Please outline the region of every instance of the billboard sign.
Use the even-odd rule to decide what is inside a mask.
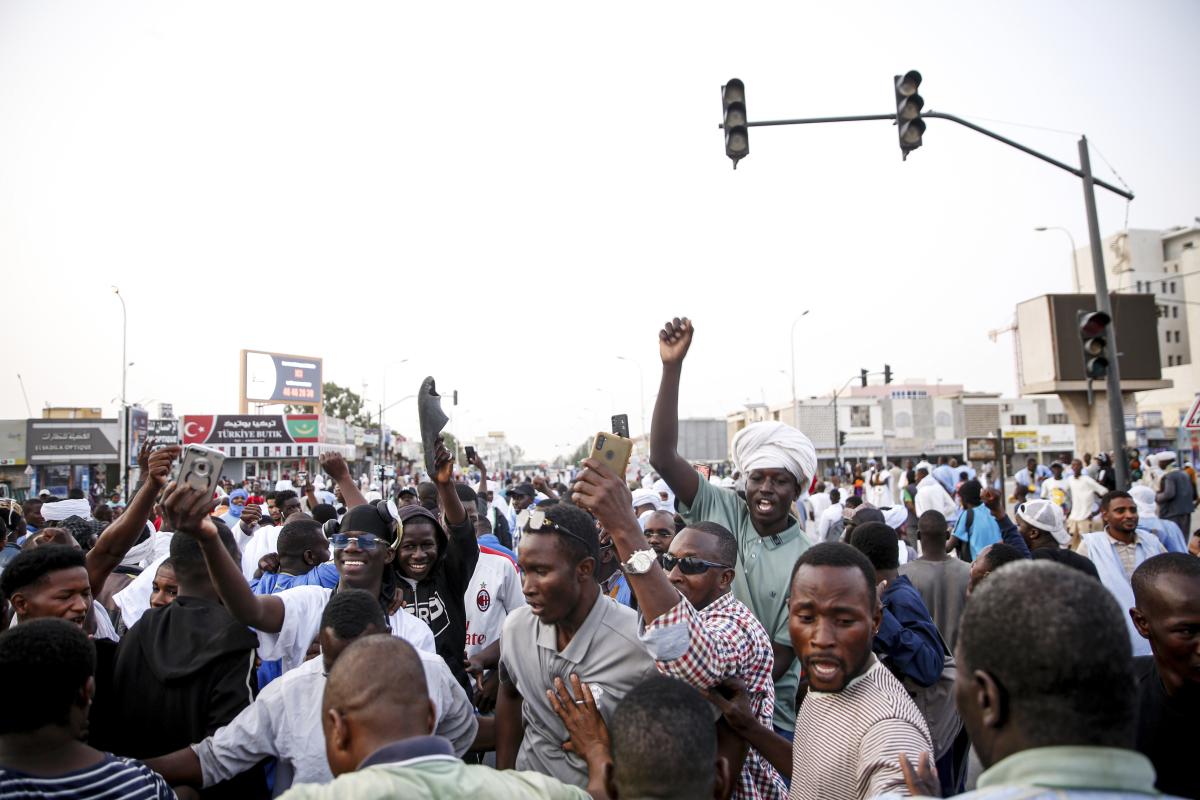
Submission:
[[[242,350],[243,366],[244,399],[252,402],[275,403],[291,403],[313,405],[322,404],[322,362],[321,358]]]
[[[119,463],[118,443],[120,432],[119,420],[106,419],[55,420],[51,419],[27,419],[26,424],[26,446],[27,460],[31,464],[68,463]]]
[[[992,437],[968,437],[965,441],[965,447],[966,459],[971,462],[992,462],[997,460],[999,456],[997,439]]]
[[[183,444],[227,445],[232,444],[284,444],[317,442],[319,438],[319,418],[314,413],[293,415],[185,415],[181,426]]]
[[[139,452],[148,435],[149,421],[148,412],[142,408],[133,406],[128,408],[126,417],[128,446],[127,455],[129,468],[136,467]]]
[[[148,425],[148,435],[154,440],[157,445],[176,445],[180,443],[179,420],[171,418],[169,419],[150,419]]]

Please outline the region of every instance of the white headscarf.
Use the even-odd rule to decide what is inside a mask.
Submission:
[[[660,478],[653,484],[653,490],[656,494],[655,499],[660,510],[667,511],[673,514],[675,511],[675,495],[668,485],[665,480]],[[665,500],[660,496],[665,493],[667,497]]]
[[[649,489],[639,489],[632,493],[632,504],[634,509],[642,505],[652,504],[657,509],[660,504],[660,498],[656,491]]]
[[[807,436],[792,426],[776,421],[765,421],[750,424],[735,435],[731,444],[732,458],[738,471],[744,475],[755,469],[785,469],[795,477],[800,487],[799,498],[806,496],[811,482],[817,470],[817,458],[815,448]]]
[[[1157,509],[1155,492],[1152,488],[1144,485],[1139,484],[1132,486],[1129,490],[1129,494],[1135,502],[1138,511],[1139,517],[1157,517]]]
[[[85,498],[63,500],[53,503],[45,503],[42,507],[41,512],[44,519],[48,522],[61,521],[73,516],[77,516],[87,520],[92,519],[90,504]]]

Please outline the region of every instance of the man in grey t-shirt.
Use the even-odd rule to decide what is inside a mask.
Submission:
[[[957,641],[959,622],[966,599],[970,568],[964,561],[948,556],[945,551],[947,536],[947,520],[941,512],[931,509],[918,518],[918,530],[922,551],[921,557],[900,566],[899,574],[907,577],[921,595],[945,643],[952,651]]]
[[[599,534],[590,515],[576,507],[560,503],[543,511],[534,509],[524,531],[518,556],[526,605],[509,614],[501,633],[500,687],[496,707],[496,767],[538,771],[582,788],[588,784],[585,760],[561,748],[570,735],[545,696],[557,676],[569,687],[571,673],[588,685],[606,722],[627,692],[656,671],[654,663],[638,639],[637,613],[601,594],[594,572],[599,556]]]

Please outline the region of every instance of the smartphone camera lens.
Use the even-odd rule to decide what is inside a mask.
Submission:
[[[595,450],[600,451],[605,448],[607,438],[603,435],[597,437]]]
[[[196,474],[203,477],[208,477],[210,470],[210,463],[205,459],[200,459],[195,462],[195,470]]]

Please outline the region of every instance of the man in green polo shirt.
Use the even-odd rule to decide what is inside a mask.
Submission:
[[[678,397],[682,364],[693,338],[693,324],[686,318],[674,318],[658,333],[663,370],[651,431],[651,463],[675,494],[680,512],[687,523],[714,521],[733,531],[738,540],[739,555],[732,589],[736,598],[749,607],[773,640],[776,702],[774,726],[781,735],[791,738],[795,722],[799,661],[795,659],[788,630],[787,598],[794,562],[812,545],[791,513],[793,503],[804,497],[817,469],[816,451],[807,437],[793,427],[777,422],[753,423],[737,433],[731,446],[734,464],[746,479],[745,501],[734,491],[718,488],[707,481],[677,452],[678,424]]]

